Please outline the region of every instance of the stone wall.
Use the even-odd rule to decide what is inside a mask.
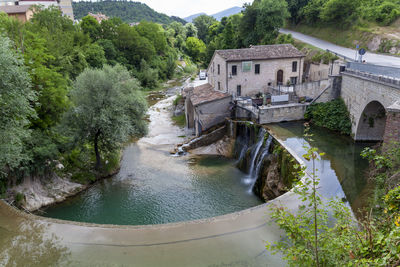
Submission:
[[[219,54],[215,53],[212,62],[211,62],[207,73],[208,77],[208,81],[214,88],[214,90],[218,90],[218,81],[220,84],[220,91],[223,92],[227,92],[227,80],[228,76],[227,71],[227,64],[225,60]],[[220,67],[220,74],[218,74],[218,64]]]
[[[345,102],[349,110],[352,123],[352,131],[355,140],[382,140],[384,136],[366,136],[371,129],[365,126],[366,123],[371,126],[375,125],[365,112],[367,109],[369,104],[377,102],[386,109],[399,99],[400,99],[400,81],[386,77],[379,76],[349,70],[343,72],[342,83],[341,96]],[[379,112],[377,109],[375,113]]]
[[[397,102],[393,105],[387,108],[387,115],[385,132],[384,139],[384,143],[386,144],[390,144],[393,142],[400,142],[400,101],[398,102]]]
[[[194,107],[194,126],[196,135],[199,136],[205,131],[219,124],[224,122],[226,118],[231,116],[231,112],[230,108],[231,104],[231,97],[228,97],[221,99],[199,105]]]
[[[289,104],[287,105],[274,106],[264,107],[260,108],[259,115],[259,124],[277,123],[275,122],[289,121],[304,120],[304,115],[309,104]]]
[[[291,77],[297,77],[297,83],[301,82],[303,70],[303,58],[291,58],[287,59],[253,60],[251,71],[247,72],[242,72],[242,62],[228,62],[228,93],[237,96],[237,86],[241,85],[242,96],[252,96],[261,92],[266,92],[269,86],[275,86],[277,83],[277,73],[279,70],[283,70],[283,83],[285,86]],[[235,64],[237,67],[237,75],[231,77],[232,68]],[[260,64],[260,74],[255,74],[255,64]],[[292,62],[297,62],[297,69],[294,73],[292,69]]]
[[[330,82],[327,78],[326,80],[322,80],[313,82],[309,82],[297,85],[296,85],[294,89],[297,96],[300,97],[306,97],[306,96],[314,99],[326,88],[330,85]]]

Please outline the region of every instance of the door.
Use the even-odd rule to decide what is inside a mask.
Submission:
[[[283,70],[279,70],[277,73],[277,85],[282,85],[283,83]]]

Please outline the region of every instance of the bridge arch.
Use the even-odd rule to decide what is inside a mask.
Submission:
[[[386,110],[383,104],[378,101],[370,101],[365,107],[359,119],[357,130],[355,134],[355,140],[360,141],[382,141],[384,137],[386,122]]]

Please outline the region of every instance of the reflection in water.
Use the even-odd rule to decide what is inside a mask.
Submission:
[[[0,228],[0,266],[52,266],[67,265],[70,254],[69,249],[62,245],[59,238],[53,234],[50,234],[45,231],[48,226],[48,223],[44,223],[21,219],[13,219],[14,215],[5,213],[5,209],[1,206],[6,204],[0,203],[0,214],[2,217],[0,220],[1,227]]]
[[[233,161],[218,157],[185,157],[179,158],[171,157],[167,151],[154,150],[154,147],[139,143],[130,145],[125,151],[120,173],[114,178],[97,184],[82,194],[63,203],[51,207],[44,211],[43,216],[76,221],[105,224],[136,225],[159,224],[207,218],[230,213],[259,205],[261,202],[255,195],[247,193],[246,188],[240,181],[245,175],[236,168]]]
[[[370,143],[356,143],[349,137],[337,134],[333,132],[320,127],[312,126],[309,133],[312,134],[312,138],[303,138],[305,126],[300,122],[292,122],[290,123],[285,123],[269,126],[269,128],[301,157],[305,152],[302,146],[306,143],[318,148],[320,152],[326,153],[318,163],[319,175],[323,183],[321,190],[325,193],[324,195],[333,197],[336,196],[346,199],[350,204],[355,212],[359,209],[365,206],[368,194],[372,190],[368,184],[366,172],[368,167],[368,162],[360,157],[360,152],[367,146],[374,145]],[[335,183],[338,180],[340,184]]]

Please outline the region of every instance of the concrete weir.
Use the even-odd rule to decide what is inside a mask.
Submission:
[[[280,266],[284,265],[280,255],[272,255],[265,248],[265,241],[278,241],[283,234],[275,224],[270,223],[270,208],[272,204],[282,205],[295,211],[299,203],[296,195],[291,191],[265,204],[243,211],[218,217],[188,222],[146,226],[120,226],[87,224],[49,219],[24,213],[17,210],[0,200],[0,265],[11,265],[22,266],[31,261],[40,266],[183,266]],[[321,183],[322,193],[329,197],[333,194],[342,198],[344,194],[337,179],[321,177]],[[304,163],[297,155],[304,154],[299,145],[295,143],[296,152],[290,144],[275,138],[298,162]]]

